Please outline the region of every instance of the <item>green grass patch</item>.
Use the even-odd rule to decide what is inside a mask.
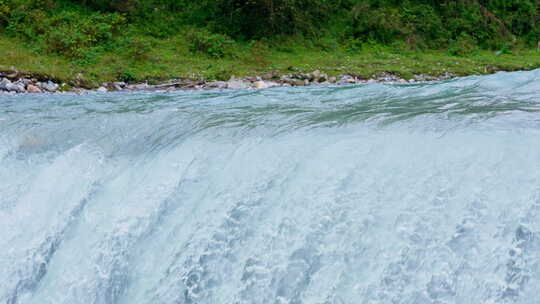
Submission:
[[[321,70],[331,75],[352,74],[366,78],[385,72],[392,72],[406,79],[412,78],[414,74],[419,73],[435,76],[450,73],[458,76],[492,73],[496,71],[530,70],[540,67],[540,52],[534,49],[518,49],[506,53],[484,50],[477,50],[469,54],[453,55],[446,50],[413,51],[387,47],[368,47],[352,52],[345,47],[337,47],[332,50],[324,50],[319,47],[306,45],[301,38],[296,43],[290,40],[277,45],[270,45],[263,42],[249,43],[227,42],[227,55],[214,56],[192,48],[192,41],[184,35],[180,35],[159,39],[142,36],[123,44],[112,50],[99,52],[91,62],[82,62],[76,58],[69,58],[54,54],[37,51],[27,44],[16,39],[0,35],[0,69],[5,70],[15,69],[29,74],[42,75],[74,85],[97,86],[103,82],[122,80],[131,82],[150,81],[158,81],[177,78],[226,80],[232,76],[240,77],[260,74],[271,71],[282,73],[290,73],[290,68],[306,72]]]

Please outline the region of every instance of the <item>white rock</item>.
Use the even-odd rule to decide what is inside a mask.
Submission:
[[[265,89],[269,87],[264,81],[259,80],[259,81],[254,82],[254,87],[257,89]]]
[[[243,89],[248,88],[248,85],[244,82],[240,80],[231,80],[227,82],[227,88],[232,89]]]
[[[25,92],[25,89],[24,84],[20,83],[11,83],[6,85],[6,88],[8,91],[20,93]]]
[[[49,81],[45,83],[38,83],[39,86],[44,89],[50,92],[53,92],[57,90],[59,86],[55,83],[51,81]]]
[[[0,81],[0,90],[7,90],[7,85],[12,84],[12,83],[9,79],[5,78],[2,78]]]
[[[98,92],[99,92],[103,93],[108,91],[107,88],[106,88],[102,86],[98,88],[97,91]]]

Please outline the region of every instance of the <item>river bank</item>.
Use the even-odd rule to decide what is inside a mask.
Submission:
[[[213,89],[264,88],[275,86],[291,86],[386,82],[400,83],[443,80],[453,77],[488,74],[500,71],[533,70],[540,67],[540,53],[534,49],[517,49],[505,53],[481,50],[462,56],[451,55],[445,50],[412,51],[404,49],[376,46],[363,48],[354,52],[339,48],[327,50],[299,43],[272,48],[249,46],[239,47],[233,57],[213,58],[190,52],[180,38],[166,41],[157,41],[150,52],[143,57],[135,57],[119,52],[98,53],[92,62],[82,62],[55,55],[36,52],[20,41],[0,36],[0,91],[28,93],[72,91],[80,93],[90,91]]]
[[[293,73],[281,75],[276,72],[270,72],[257,76],[238,78],[233,77],[227,81],[213,80],[174,79],[153,84],[147,82],[137,83],[128,83],[121,81],[103,83],[97,88],[72,87],[65,83],[58,83],[49,79],[37,78],[14,71],[0,71],[0,94],[7,94],[30,93],[30,94],[72,92],[76,93],[122,91],[164,91],[187,90],[228,89],[264,89],[274,87],[307,86],[318,86],[377,83],[411,83],[431,81],[439,81],[452,78],[453,74],[447,74],[435,77],[416,73],[411,79],[405,79],[391,73],[383,73],[376,77],[366,79],[355,75],[346,74],[335,76],[331,76],[318,70],[308,73]]]

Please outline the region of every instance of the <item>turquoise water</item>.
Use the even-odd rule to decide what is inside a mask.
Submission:
[[[0,96],[0,303],[231,303],[374,304],[378,303],[453,304],[537,303],[540,286],[540,70],[465,78],[432,84],[396,85],[381,84],[339,87],[275,88],[257,91],[192,91],[169,93],[114,93],[81,95],[36,95]]]

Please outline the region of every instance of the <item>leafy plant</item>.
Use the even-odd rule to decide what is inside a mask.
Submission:
[[[221,58],[231,54],[230,50],[234,43],[230,38],[225,35],[221,34],[212,33],[207,30],[201,29],[194,29],[189,31],[187,35],[187,39],[189,43],[189,49],[191,52],[203,54],[215,58]]]

